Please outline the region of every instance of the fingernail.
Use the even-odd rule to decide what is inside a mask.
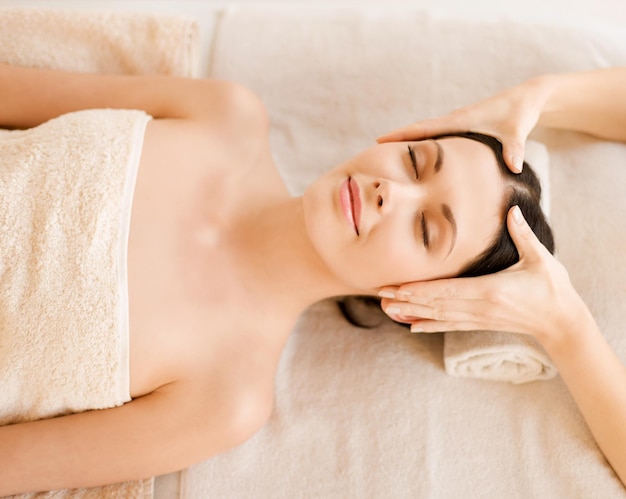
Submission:
[[[521,173],[523,169],[523,158],[515,154],[512,158],[513,165],[515,170],[519,173]]]
[[[424,332],[424,329],[420,327],[412,326],[411,325],[410,330],[413,333],[419,333]]]
[[[400,290],[396,292],[398,293],[396,294],[406,296],[412,296],[412,293],[409,291],[404,290]]]
[[[515,206],[513,210],[513,216],[514,220],[518,225],[522,224],[523,220],[523,216],[519,206]]]
[[[401,309],[397,307],[389,307],[384,311],[389,315],[397,315],[401,313]]]
[[[395,294],[389,291],[381,290],[383,291],[379,291],[378,295],[383,298],[395,298]]]

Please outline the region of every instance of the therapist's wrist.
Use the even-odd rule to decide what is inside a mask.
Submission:
[[[553,127],[553,119],[559,112],[561,104],[559,101],[559,89],[563,84],[563,75],[555,74],[549,74],[532,78],[526,81],[521,85],[523,92],[527,95],[526,100],[529,106],[534,107],[538,116],[538,120],[535,126],[549,127]]]
[[[550,328],[536,337],[550,355],[559,355],[569,350],[579,344],[583,344],[587,342],[591,336],[602,334],[599,329],[595,319],[582,299],[576,294],[573,300],[568,300],[567,306],[559,307],[562,310],[556,314],[553,323]]]

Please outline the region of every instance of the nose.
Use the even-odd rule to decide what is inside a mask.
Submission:
[[[425,194],[424,186],[416,183],[407,183],[386,179],[377,179],[374,183],[375,202],[378,212],[382,214],[401,208],[407,207],[414,211],[417,204],[424,201]]]

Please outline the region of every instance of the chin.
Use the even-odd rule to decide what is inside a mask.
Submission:
[[[328,217],[332,214],[328,208],[328,203],[321,199],[320,192],[312,187],[307,189],[303,195],[302,201],[305,231],[310,242],[318,255],[326,262],[335,250],[332,243],[334,239],[332,232],[335,228]]]

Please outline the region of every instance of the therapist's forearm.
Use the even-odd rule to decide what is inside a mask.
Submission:
[[[571,330],[558,344],[546,344],[546,349],[559,370],[561,376],[571,393],[600,448],[624,485],[626,485],[626,368],[608,344],[590,314],[585,310],[581,321],[574,327],[576,331]]]
[[[538,125],[546,127],[577,131],[586,133],[609,140],[626,141],[626,68],[610,68],[583,72],[541,76],[529,81],[528,84],[543,86],[547,94],[545,106],[539,118]]]

